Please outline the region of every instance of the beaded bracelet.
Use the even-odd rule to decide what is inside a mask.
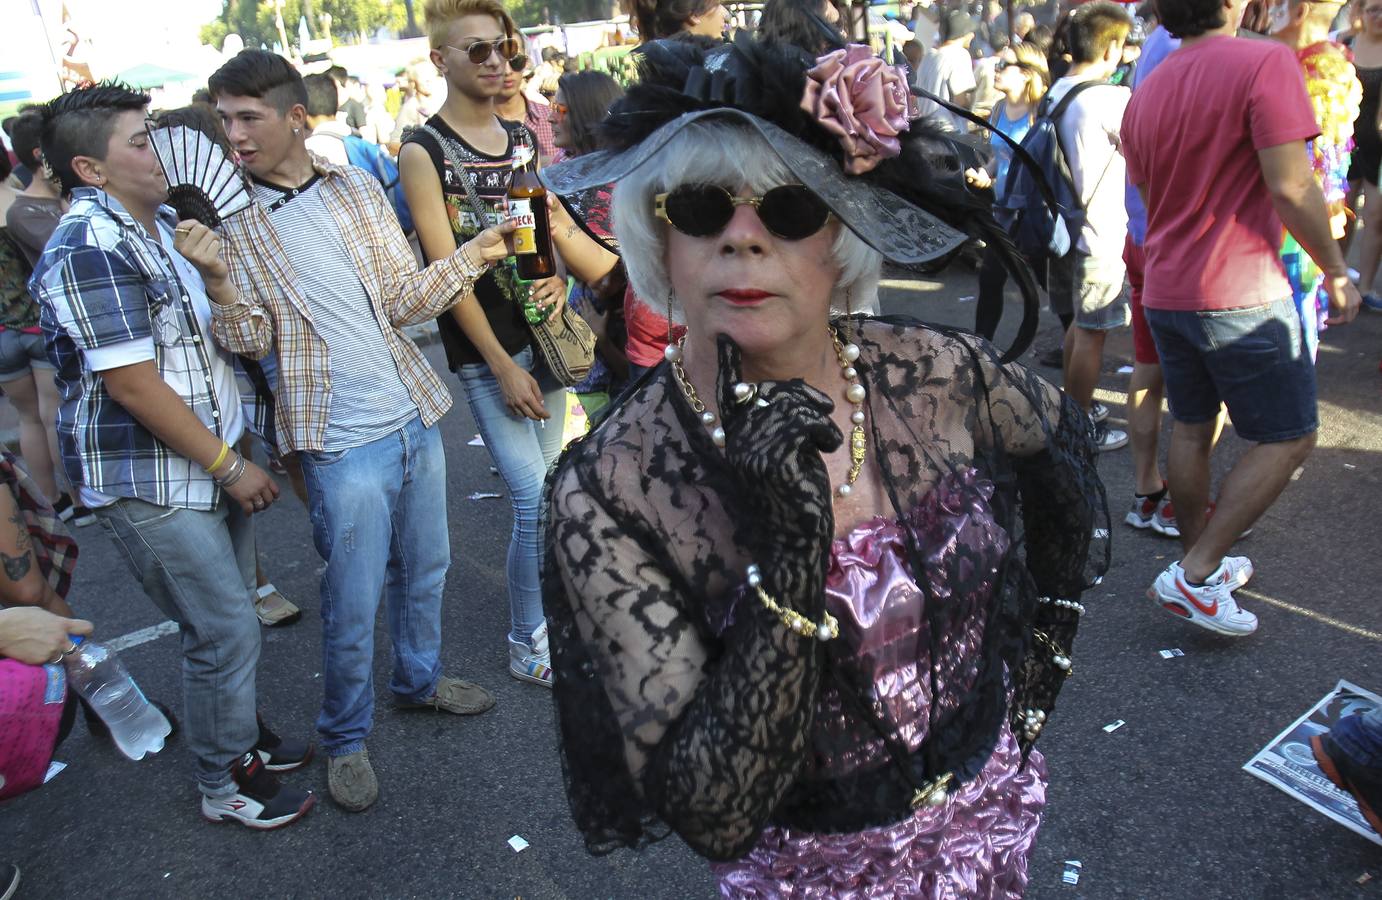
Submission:
[[[1085,611],[1085,607],[1078,601],[1041,596],[1037,598],[1038,604],[1049,605],[1053,605],[1059,608],[1064,608],[1073,610],[1079,615],[1083,615]]]
[[[761,571],[757,565],[751,565],[746,569],[748,585],[755,590],[760,601],[765,607],[778,616],[787,628],[802,637],[808,638],[814,637],[822,641],[828,641],[839,636],[838,620],[827,612],[819,625],[793,609],[783,607],[770,597],[762,587]]]

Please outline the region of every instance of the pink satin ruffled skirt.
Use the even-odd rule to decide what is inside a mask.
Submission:
[[[1033,750],[1026,768],[1019,771],[1020,756],[1015,739],[1006,729],[986,768],[941,807],[924,808],[897,824],[848,834],[815,834],[776,828],[766,829],[753,851],[738,861],[712,865],[723,898],[842,900],[897,898],[1020,898],[1028,881],[1027,864],[1045,802],[1046,775],[1043,757]]]

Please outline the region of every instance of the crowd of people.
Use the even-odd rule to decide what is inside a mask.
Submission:
[[[279,777],[326,755],[330,798],[352,813],[375,803],[373,639],[381,598],[391,644],[393,705],[468,717],[495,705],[488,688],[445,672],[441,597],[452,556],[440,422],[453,396],[406,329],[431,321],[513,507],[506,570],[509,673],[554,692],[570,808],[591,852],[644,845],[674,832],[712,863],[724,896],[1021,896],[1047,785],[1038,740],[1067,677],[1086,591],[1104,576],[1113,539],[1097,455],[1131,443],[1135,483],[1125,524],[1180,540],[1182,551],[1146,593],[1188,624],[1236,638],[1258,629],[1235,595],[1254,571],[1234,550],[1315,446],[1317,335],[1368,306],[1382,240],[1365,226],[1358,287],[1344,259],[1349,203],[1376,218],[1377,80],[1363,63],[1382,32],[1382,0],[1356,2],[1361,24],[1331,1],[1275,0],[1239,35],[1248,0],[1159,0],[1134,14],[1106,0],[1020,11],[915,3],[904,15],[915,38],[891,61],[847,39],[840,13],[826,0],[768,0],[756,30],[728,39],[718,0],[635,0],[640,77],[631,84],[538,61],[498,0],[426,0],[430,61],[446,88],[425,106],[414,90],[386,122],[343,70],[306,75],[272,51],[246,49],[220,66],[189,110],[150,111],[148,95],[111,82],[80,87],[24,112],[6,129],[28,185],[9,188],[0,268],[28,276],[1,283],[0,384],[20,412],[22,469],[6,457],[0,542],[0,655],[34,666],[57,662],[90,627],[64,601],[76,550],[62,523],[101,522],[151,601],[179,626],[184,664],[181,726],[208,819],[272,830],[308,814],[316,797]],[[321,560],[322,699],[315,742],[273,733],[256,697],[260,628],[290,626],[301,614],[258,567],[253,517],[279,501],[279,472],[306,507]],[[232,153],[253,202],[216,224],[174,213],[152,130],[200,117]],[[938,266],[981,237],[975,334],[877,314],[882,265]],[[1315,739],[1319,766],[1382,828],[1382,709]],[[1037,361],[1063,370],[1062,388],[992,348],[1011,282],[1041,282],[1065,340]],[[554,277],[519,278],[511,182],[533,168],[545,183]],[[1007,237],[1040,154],[1074,201],[1047,217],[1066,238],[1035,250]],[[1136,351],[1124,433],[1096,397],[1108,333],[1131,326]],[[595,334],[594,359],[567,380],[535,330],[571,306]],[[1227,418],[1249,447],[1210,497],[1210,460]],[[561,453],[568,391],[595,416],[591,433]],[[1163,479],[1158,450],[1163,397],[1174,420]]]

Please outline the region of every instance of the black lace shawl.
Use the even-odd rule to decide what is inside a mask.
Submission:
[[[893,737],[889,762],[839,779],[809,777],[803,772],[815,704],[829,676],[819,644],[790,634],[758,602],[738,603],[735,622],[722,630],[713,619],[742,587],[751,522],[742,521],[733,475],[664,365],[561,459],[548,482],[543,592],[550,630],[561,753],[571,811],[591,853],[645,845],[675,831],[698,853],[713,860],[742,857],[768,823],[819,832],[855,831],[908,817],[916,788],[945,772],[962,782],[976,776],[990,757],[1006,717],[1028,751],[1019,717],[1030,707],[1050,713],[1067,673],[1053,664],[1053,645],[1069,655],[1079,616],[1070,608],[1039,602],[1038,597],[1077,599],[1108,567],[1108,516],[1103,488],[1095,470],[1091,425],[1074,403],[1021,365],[999,366],[997,353],[980,339],[900,319],[853,320],[871,425],[869,463],[879,467],[898,520],[946,473],[974,468],[995,486],[992,513],[1014,540],[997,577],[971,688],[955,708],[930,711],[928,737],[914,754]],[[920,556],[913,537],[909,560],[915,576]]]

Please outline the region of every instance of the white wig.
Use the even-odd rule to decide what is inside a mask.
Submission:
[[[733,192],[745,187],[757,194],[797,180],[760,135],[746,128],[722,121],[702,120],[686,126],[649,160],[615,184],[611,212],[625,267],[634,291],[654,308],[660,310],[672,291],[665,261],[665,224],[654,215],[654,196],[688,183],[718,184]],[[832,258],[840,273],[831,295],[832,311],[877,313],[877,295],[883,257],[841,222],[832,249]]]

